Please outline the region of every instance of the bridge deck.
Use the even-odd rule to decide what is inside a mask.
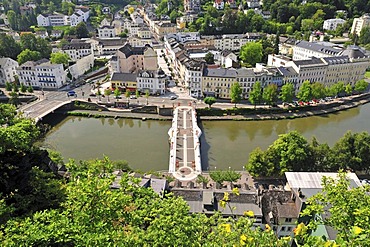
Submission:
[[[188,181],[194,179],[202,172],[201,168],[200,145],[199,138],[201,134],[201,131],[197,125],[196,112],[194,108],[189,106],[180,106],[175,109],[172,125],[168,133],[170,137],[170,154],[169,171],[176,179]]]

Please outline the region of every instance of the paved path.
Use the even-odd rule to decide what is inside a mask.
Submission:
[[[169,172],[177,179],[181,181],[187,181],[194,180],[202,172],[201,167],[200,144],[199,138],[201,134],[201,131],[197,124],[196,112],[194,108],[190,106],[180,106],[175,109],[171,128],[168,133],[170,137],[170,151]]]

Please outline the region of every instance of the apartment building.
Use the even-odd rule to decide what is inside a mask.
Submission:
[[[198,13],[201,9],[201,5],[200,0],[184,0],[184,8],[185,12],[187,12]]]
[[[170,22],[161,22],[163,21],[156,23],[154,26],[154,32],[157,39],[161,39],[166,35],[170,33],[175,33],[176,31],[176,25]]]
[[[325,57],[337,56],[343,49],[343,48],[331,43],[319,42],[313,42],[303,41],[304,40],[296,42],[296,43],[293,47],[293,60],[303,60],[310,59],[314,57],[318,58]]]
[[[75,26],[81,22],[86,22],[89,17],[89,10],[87,7],[79,6],[81,7],[76,7],[75,12],[70,16],[55,12],[51,14],[39,14],[37,17],[37,25],[40,26],[65,26],[63,25]]]
[[[361,35],[361,30],[365,27],[369,27],[370,25],[370,15],[368,14],[364,14],[364,15],[358,18],[354,18],[353,25],[352,23],[351,33],[356,35],[359,36]]]
[[[141,47],[134,47],[127,43],[124,46],[117,50],[116,54],[117,60],[116,68],[117,72],[124,73],[131,73],[135,71],[142,70],[157,70],[158,66],[157,59],[157,55],[153,48],[148,45]]]
[[[111,78],[111,89],[115,90],[114,89],[118,88],[121,90],[135,92],[137,89],[137,74],[135,73],[113,73],[112,77]]]
[[[140,70],[137,75],[137,90],[142,93],[144,93],[147,91],[152,95],[156,95],[160,94],[161,95],[165,93],[165,80],[166,76],[164,72],[160,69],[158,70]]]
[[[38,61],[29,61],[23,64],[17,68],[17,72],[19,79],[20,83],[26,86],[31,86],[35,88],[54,89],[58,89],[66,84],[66,72],[65,72],[62,64],[51,64],[49,60],[45,59],[42,59]]]
[[[97,29],[98,31],[98,38],[103,39],[108,38],[112,38],[116,37],[116,28],[115,30],[114,26],[101,26]]]
[[[202,96],[202,90],[201,86],[202,82],[202,73],[204,65],[205,67],[205,62],[201,60],[197,60],[191,59],[183,64],[184,66],[184,74],[183,72],[184,78],[184,83],[185,87],[189,89],[189,92],[190,96],[197,98]]]
[[[16,70],[18,66],[18,62],[10,58],[5,57],[1,57],[3,58],[0,58],[0,85],[5,85],[6,82],[15,82]]]
[[[72,42],[63,46],[62,49],[62,51],[68,55],[72,61],[75,61],[80,59],[85,56],[92,54],[93,54],[93,50],[91,44],[89,43],[78,41],[76,42]]]
[[[343,25],[347,22],[345,20],[338,18],[334,18],[336,19],[329,19],[324,21],[323,25],[323,29],[326,30],[336,30],[338,26],[339,25]]]

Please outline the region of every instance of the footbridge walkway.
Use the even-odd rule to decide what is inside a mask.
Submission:
[[[202,171],[201,165],[200,144],[200,137],[202,133],[197,124],[196,109],[191,106],[177,106],[174,111],[172,125],[168,132],[169,136],[170,147],[169,172],[177,179],[181,181],[189,181],[195,179]]]

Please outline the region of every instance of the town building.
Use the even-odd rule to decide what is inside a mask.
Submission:
[[[166,76],[164,72],[160,69],[161,70],[142,70],[138,71],[137,78],[137,90],[142,93],[146,93],[147,90],[151,95],[161,95],[165,93],[165,80]]]
[[[98,38],[103,39],[107,38],[111,38],[116,37],[116,31],[114,27],[115,26],[101,26],[97,29],[98,31]]]
[[[35,36],[38,37],[45,39],[49,37],[49,35],[47,31],[45,30],[41,30],[43,31],[36,31]]]
[[[63,25],[75,26],[81,22],[86,22],[89,17],[89,9],[85,7],[81,6],[75,8],[75,12],[70,16],[55,12],[51,14],[39,14],[37,17],[37,25],[40,26],[65,26]]]
[[[163,21],[156,23],[154,27],[154,33],[156,38],[159,39],[163,39],[164,36],[170,33],[175,33],[176,31],[176,25],[170,22],[161,22]]]
[[[200,0],[184,0],[184,8],[185,12],[198,13],[201,9],[201,5]]]
[[[293,60],[303,60],[310,59],[314,57],[319,58],[323,57],[336,56],[343,50],[343,48],[331,43],[327,42],[310,42],[302,40],[303,41],[298,41],[293,47]]]
[[[363,28],[368,27],[370,26],[370,15],[368,14],[364,14],[364,15],[358,18],[354,18],[351,30],[352,35],[353,34],[357,34],[355,35],[360,36]]]
[[[3,58],[0,58],[0,85],[5,85],[6,82],[14,82],[15,80],[15,76],[17,75],[16,70],[18,66],[18,62],[10,58],[5,57],[1,57]]]
[[[116,54],[117,60],[115,65],[112,65],[112,67],[115,72],[126,73],[130,73],[141,70],[157,70],[158,66],[157,59],[157,55],[153,48],[148,45],[141,47],[134,47],[127,43],[124,46],[117,50]]]
[[[128,91],[135,92],[137,89],[137,74],[135,73],[113,73],[112,77],[111,78],[111,89],[113,89],[113,90],[117,88],[124,91]]]
[[[224,9],[224,5],[225,5],[223,0],[214,0],[213,7],[217,9],[218,10],[222,10]]]
[[[68,70],[71,76],[72,80],[74,80],[78,78],[84,74],[94,66],[94,56],[91,52],[91,54],[84,56],[83,56],[76,60],[74,64],[68,67]]]
[[[21,65],[17,68],[17,72],[20,83],[26,86],[31,86],[35,88],[48,89],[57,89],[65,85],[66,85],[66,72],[64,71],[63,64],[51,64],[49,60],[45,59],[42,59],[38,61],[28,61]]]
[[[337,29],[338,25],[343,25],[347,22],[345,20],[338,18],[334,18],[336,19],[329,19],[324,21],[323,25],[323,29],[326,30],[332,30],[332,31]]]
[[[197,14],[186,13],[185,15],[177,18],[176,21],[176,25],[177,29],[181,30],[186,28],[186,25],[190,23],[195,22],[197,20],[198,16]]]
[[[85,56],[92,54],[93,54],[93,52],[91,44],[90,43],[80,42],[72,42],[63,46],[62,49],[62,51],[68,55],[72,61],[75,61],[80,59]]]

